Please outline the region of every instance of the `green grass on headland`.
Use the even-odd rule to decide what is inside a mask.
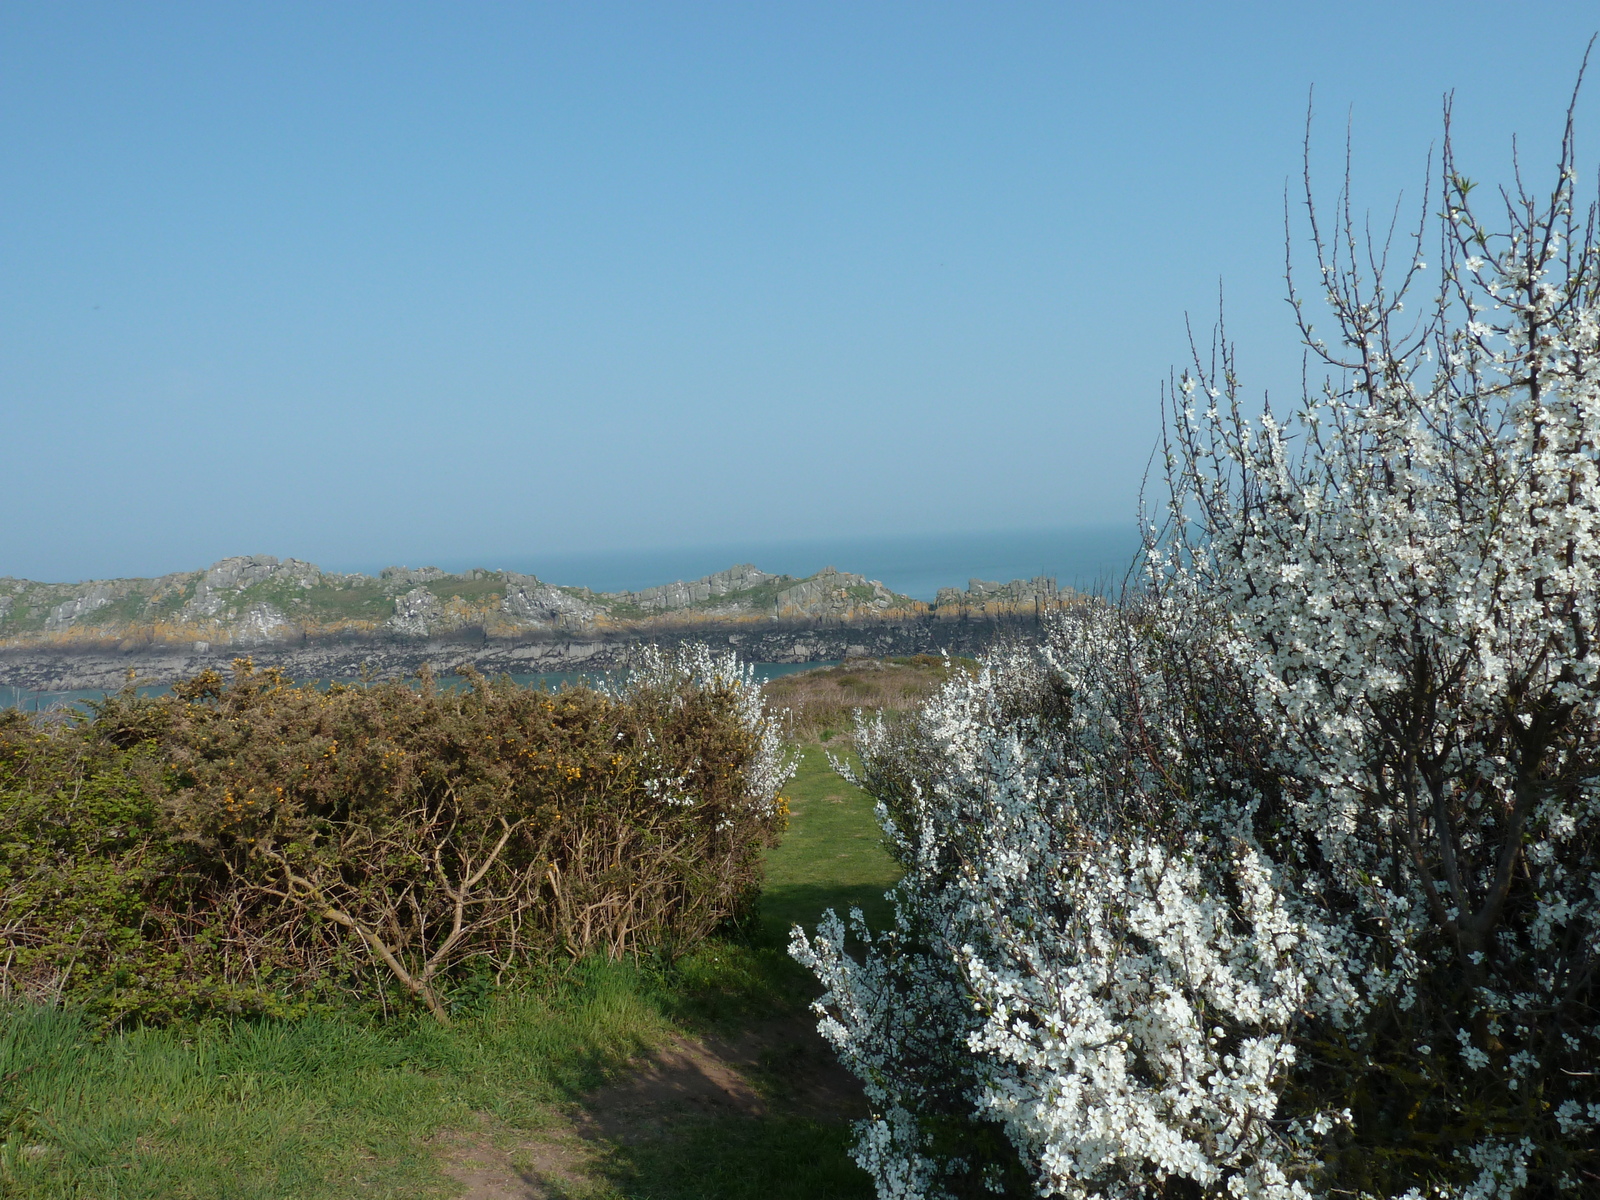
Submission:
[[[919,706],[955,672],[975,669],[974,660],[923,654],[885,659],[852,659],[835,666],[800,672],[769,681],[765,689],[769,705],[785,713],[789,736],[798,742],[830,742],[838,736],[849,737],[858,710],[900,712]]]

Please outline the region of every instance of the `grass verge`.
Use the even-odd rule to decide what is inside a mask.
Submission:
[[[891,912],[883,894],[899,878],[900,868],[884,850],[872,800],[834,773],[822,745],[805,746],[796,776],[790,785],[791,826],[781,843],[769,854],[761,910],[766,936],[787,942],[789,926],[798,923],[812,931],[821,912],[831,907],[844,917],[852,906],[860,906],[874,928],[887,924]]]

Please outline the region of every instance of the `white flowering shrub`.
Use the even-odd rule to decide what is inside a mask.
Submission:
[[[1287,895],[1255,830],[1266,796],[1250,746],[1224,747],[1217,696],[1196,692],[1204,636],[1152,603],[1131,610],[1092,605],[1068,615],[1039,650],[1021,647],[993,655],[974,678],[958,677],[910,723],[896,728],[881,721],[858,729],[863,786],[883,797],[879,813],[908,874],[894,892],[895,927],[872,936],[854,917],[865,958],[848,956],[844,924],[830,914],[812,939],[798,933],[791,951],[824,982],[822,1030],[863,1082],[878,1115],[864,1125],[856,1154],[886,1197],[986,1193],[1143,1196],[1175,1184],[1256,1196],[1301,1196],[1315,1135],[1344,1119],[1339,1112],[1289,1111],[1279,1102],[1297,1061],[1293,1031],[1308,1012],[1343,1022],[1356,1002],[1328,933]]]
[[[1600,1019],[1595,996],[1600,927],[1600,255],[1595,211],[1576,209],[1570,116],[1553,189],[1504,191],[1502,230],[1480,221],[1450,146],[1447,114],[1439,256],[1430,272],[1420,229],[1409,244],[1371,243],[1343,197],[1328,237],[1309,208],[1321,293],[1338,335],[1330,345],[1312,328],[1310,297],[1292,296],[1307,346],[1329,375],[1291,414],[1247,416],[1229,347],[1178,380],[1168,429],[1169,523],[1149,536],[1147,594],[1122,607],[1090,606],[1068,617],[1040,649],[998,652],[975,680],[954,682],[916,721],[861,730],[862,774],[908,873],[894,893],[896,925],[877,934],[830,919],[792,950],[825,984],[823,1031],[865,1083],[877,1115],[863,1127],[857,1154],[885,1197],[981,1194],[1527,1197],[1600,1192]],[[1415,317],[1405,305],[1438,281]]]
[[[1361,1184],[1358,1160],[1387,1173],[1428,1138],[1460,1153],[1428,1171],[1486,1195],[1600,1185],[1591,1129],[1600,1036],[1593,981],[1600,941],[1600,579],[1600,257],[1594,214],[1576,210],[1570,113],[1555,185],[1547,197],[1507,192],[1503,232],[1494,232],[1473,212],[1473,185],[1458,172],[1446,131],[1439,287],[1417,320],[1404,307],[1426,269],[1419,232],[1392,287],[1342,210],[1338,236],[1313,241],[1337,342],[1319,340],[1297,296],[1306,343],[1331,370],[1288,422],[1244,418],[1232,364],[1180,380],[1170,452],[1188,582],[1230,613],[1229,652],[1254,682],[1257,710],[1280,739],[1280,764],[1303,784],[1289,817],[1306,835],[1297,857],[1359,949],[1371,1015],[1357,1038],[1327,1048],[1350,1062],[1335,1073],[1354,1103],[1358,1149],[1346,1176]]]
[[[676,708],[714,696],[726,700],[736,721],[750,738],[750,748],[742,769],[743,800],[753,815],[763,820],[775,820],[782,816],[780,790],[796,771],[799,758],[785,746],[779,717],[768,709],[754,667],[731,652],[715,652],[703,643],[688,643],[669,651],[653,644],[640,647],[615,690],[619,698],[658,697]],[[682,779],[666,774],[645,784],[668,803],[694,803],[693,796],[684,791]]]

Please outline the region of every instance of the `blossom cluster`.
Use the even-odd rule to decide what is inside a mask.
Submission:
[[[725,701],[750,740],[750,753],[743,766],[744,800],[754,815],[765,820],[782,815],[781,788],[796,772],[798,760],[785,746],[779,719],[768,708],[753,666],[730,652],[717,652],[702,643],[688,643],[671,650],[650,644],[639,649],[617,690],[622,695],[650,692],[671,698],[673,703],[703,702],[710,696]],[[692,806],[697,799],[684,789],[684,778],[665,775],[645,782],[648,792],[675,806]]]
[[[1362,963],[1362,984],[1372,1003],[1388,1005],[1381,1037],[1399,1066],[1419,1055],[1429,1084],[1411,1098],[1425,1119],[1468,1140],[1457,1156],[1463,1194],[1489,1196],[1600,1183],[1576,1124],[1551,1115],[1588,1111],[1600,1039],[1592,982],[1600,951],[1600,337],[1600,255],[1594,215],[1575,211],[1570,117],[1555,186],[1544,200],[1518,189],[1498,233],[1480,223],[1446,137],[1439,288],[1423,321],[1404,313],[1405,293],[1422,268],[1421,249],[1395,289],[1360,267],[1362,250],[1351,236],[1314,242],[1339,345],[1317,340],[1301,306],[1303,335],[1329,374],[1288,421],[1243,416],[1235,373],[1198,367],[1179,382],[1170,449],[1177,536],[1157,555],[1172,589],[1188,588],[1230,614],[1225,642],[1274,738],[1278,762],[1300,783],[1288,817],[1306,836],[1291,864],[1339,914]]]

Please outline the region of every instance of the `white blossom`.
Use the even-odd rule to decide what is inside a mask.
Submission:
[[[1553,193],[1510,192],[1503,232],[1480,226],[1446,137],[1440,259],[1423,259],[1419,226],[1394,289],[1346,207],[1326,238],[1311,206],[1319,285],[1340,336],[1314,338],[1302,297],[1291,296],[1305,347],[1328,371],[1292,413],[1247,415],[1229,344],[1175,380],[1164,459],[1172,499],[1162,521],[1145,519],[1147,590],[1119,605],[1091,603],[1067,615],[1038,646],[997,650],[971,679],[958,675],[916,719],[862,724],[860,783],[876,796],[889,843],[906,868],[886,931],[830,916],[790,948],[823,982],[819,1027],[863,1082],[876,1115],[861,1127],[856,1154],[885,1197],[930,1197],[1019,1185],[1045,1196],[1143,1198],[1181,1178],[1207,1196],[1300,1197],[1327,1193],[1491,1200],[1595,1186],[1600,1164],[1591,1130],[1600,1113],[1600,577],[1600,247],[1574,205],[1570,122]],[[1401,311],[1433,260],[1438,289],[1420,319]],[[1435,1140],[1404,1144],[1411,1121]]]

